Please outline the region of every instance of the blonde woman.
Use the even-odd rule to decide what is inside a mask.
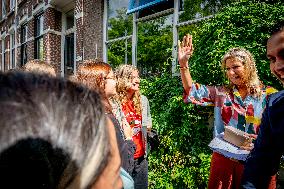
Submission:
[[[188,60],[191,56],[193,52],[192,37],[190,34],[183,37],[183,42],[179,44],[179,51],[178,55],[182,82],[185,94],[184,97],[184,101],[203,106],[214,106],[214,136],[216,136],[223,132],[226,126],[232,126],[245,132],[251,137],[256,138],[261,120],[262,115],[267,97],[267,95],[275,90],[272,88],[265,88],[261,83],[258,77],[255,62],[250,52],[242,48],[232,48],[225,54],[222,60],[222,67],[230,83],[226,86],[207,86],[193,82],[189,71]],[[240,188],[241,177],[244,167],[243,162],[235,156],[229,156],[214,149],[213,150],[208,187],[209,189],[222,188]],[[243,149],[250,151],[253,147],[253,144],[249,147],[244,147]],[[272,189],[275,181],[271,183]]]
[[[132,139],[136,145],[136,150],[134,156],[134,169],[132,174],[133,180],[134,178],[135,189],[143,189],[148,187],[148,164],[146,159],[147,141],[147,127],[149,130],[152,126],[152,123],[148,99],[144,96],[140,94],[139,88],[140,84],[139,72],[136,68],[130,65],[121,65],[116,69],[115,74],[117,78],[117,101],[121,104],[123,113],[125,117],[133,132]]]

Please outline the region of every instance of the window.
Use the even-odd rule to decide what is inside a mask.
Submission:
[[[65,72],[66,77],[67,76],[74,74],[74,33],[71,33],[65,36],[64,55]]]
[[[3,65],[2,63],[3,67],[3,71],[5,71],[9,69],[9,63],[8,50],[9,44],[6,42],[8,42],[4,37],[2,40],[2,49],[3,47],[2,52],[2,54],[3,58],[2,56]]]
[[[2,20],[6,15],[6,0],[2,0]]]
[[[34,27],[35,26],[34,30],[35,32],[34,37],[35,35],[35,43],[34,45],[35,49],[35,53],[34,58],[37,59],[43,60],[44,56],[43,58],[43,18],[44,20],[43,14],[38,15],[35,19],[35,23]]]
[[[10,51],[11,55],[10,53],[11,56],[10,57],[10,65],[11,67],[9,68],[14,68],[16,67],[15,62],[15,32],[13,31],[10,35],[10,49],[11,47]]]
[[[72,9],[66,13],[66,30],[68,30],[74,28],[75,24],[74,23],[74,9]]]
[[[25,24],[21,26],[21,66],[23,66],[27,61],[27,31],[28,29],[27,24]]]
[[[15,0],[10,0],[10,10],[14,9],[15,5]]]
[[[75,52],[74,50],[75,46],[75,33],[74,35],[75,29],[75,24],[74,19],[75,21],[74,13],[74,9],[72,9],[66,13],[66,20],[65,33],[64,52],[64,75],[67,77],[74,74],[75,68],[75,60],[74,62]]]
[[[1,59],[2,57],[1,64],[1,70],[4,71],[5,71],[5,40],[3,37],[1,40],[2,51],[2,55]]]

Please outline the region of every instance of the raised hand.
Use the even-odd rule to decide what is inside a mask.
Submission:
[[[192,55],[193,51],[192,38],[192,36],[188,34],[187,35],[183,37],[183,41],[181,43],[179,40],[178,45],[178,60],[181,67],[188,67],[188,60]]]

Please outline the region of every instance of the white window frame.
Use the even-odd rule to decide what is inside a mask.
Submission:
[[[1,9],[2,15],[2,19],[4,19],[6,15],[6,0],[2,0],[2,11]]]
[[[10,0],[10,10],[13,10],[15,7],[15,0]]]

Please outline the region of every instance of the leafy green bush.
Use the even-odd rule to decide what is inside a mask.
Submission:
[[[189,104],[185,105],[182,99],[182,87],[179,78],[173,78],[168,75],[166,75],[160,78],[154,78],[150,81],[143,80],[142,85],[142,91],[149,99],[151,107],[151,112],[154,120],[153,127],[157,128],[160,136],[161,136],[161,146],[159,147],[159,151],[152,153],[149,159],[150,170],[149,174],[150,186],[152,188],[190,188],[194,186],[201,186],[201,188],[205,188],[206,186],[210,161],[210,156],[211,152],[207,146],[210,141],[212,135],[207,122],[208,114],[207,112],[203,112],[204,108],[195,107]]]
[[[161,145],[158,151],[150,154],[149,159],[149,180],[150,188],[206,188],[209,172],[211,152],[207,145],[212,138],[211,128],[208,125],[208,117],[212,116],[212,108],[198,107],[191,104],[184,104],[182,98],[182,88],[180,78],[171,76],[166,74],[158,78],[151,78],[142,81],[142,91],[149,98],[153,120],[153,127],[158,129],[161,139]],[[284,18],[284,6],[280,4],[253,3],[245,1],[226,8],[212,19],[201,24],[195,32],[194,40],[195,50],[193,57],[190,61],[193,78],[200,83],[218,85],[226,83],[220,65],[220,61],[225,53],[229,48],[239,46],[247,49],[254,54],[261,79],[264,83],[275,87],[281,89],[281,87],[277,80],[270,75],[269,64],[266,57],[266,41],[269,35],[267,29],[277,21]]]

